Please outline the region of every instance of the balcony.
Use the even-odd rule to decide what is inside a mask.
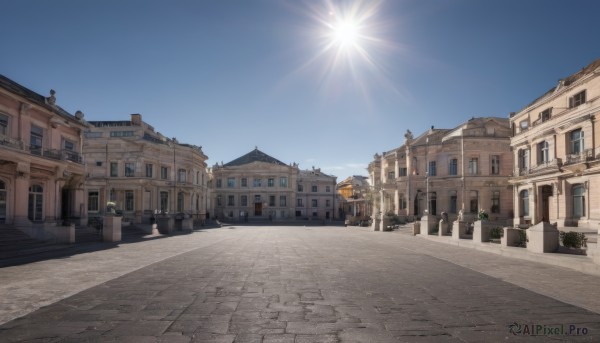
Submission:
[[[30,146],[29,150],[32,155],[36,155],[55,160],[64,161],[69,161],[81,164],[84,162],[80,154],[76,152],[68,150],[44,149],[39,146]]]
[[[528,174],[535,174],[551,172],[558,172],[559,168],[562,164],[562,160],[560,159],[555,159],[555,160],[539,162],[538,164],[530,169],[529,168]]]
[[[591,161],[593,161],[595,158],[593,151],[595,149],[587,149],[579,153],[571,154],[570,154],[566,156],[564,165],[570,165],[583,163]]]

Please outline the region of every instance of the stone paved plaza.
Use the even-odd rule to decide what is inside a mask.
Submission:
[[[119,246],[115,248],[0,269],[0,323],[0,342],[266,342],[485,342],[514,341],[600,341],[600,278],[571,270],[438,243],[404,234],[373,232],[357,228],[323,227],[232,226]],[[581,335],[566,335],[568,330],[578,330]]]

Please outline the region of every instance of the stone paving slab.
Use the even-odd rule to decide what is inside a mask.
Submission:
[[[599,278],[569,270],[441,244],[409,236],[326,227],[276,227],[270,226],[197,233],[157,246],[140,243],[139,248],[128,244],[126,255],[115,249],[114,254],[94,255],[87,260],[71,261],[77,272],[59,268],[64,261],[56,260],[33,266],[23,266],[6,271],[0,268],[0,278],[11,277],[12,288],[0,288],[3,299],[13,292],[21,300],[11,302],[16,307],[36,306],[28,303],[21,294],[40,294],[46,287],[55,299],[62,296],[61,300],[0,326],[0,341],[73,342],[78,341],[169,342],[447,342],[492,341],[598,341],[600,337],[600,307],[592,301],[588,311],[577,304],[598,296]],[[511,324],[522,333],[532,324],[553,332],[541,336],[513,335],[508,329]],[[560,325],[586,329],[586,335],[568,336],[553,330]],[[53,283],[26,283],[33,279],[60,280],[60,276],[72,279],[59,285],[70,289],[59,292]],[[112,270],[86,265],[100,256],[116,267]],[[95,277],[97,286],[88,286]]]

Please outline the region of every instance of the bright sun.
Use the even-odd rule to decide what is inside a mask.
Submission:
[[[332,24],[333,42],[341,46],[352,46],[358,44],[359,36],[359,28],[357,24],[351,20],[346,20],[342,21],[339,21],[333,25]]]

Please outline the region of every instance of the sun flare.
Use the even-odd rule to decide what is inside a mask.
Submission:
[[[359,26],[352,20],[341,20],[336,23],[331,27],[332,31],[332,38],[335,44],[342,46],[350,46],[358,44],[360,35]]]

